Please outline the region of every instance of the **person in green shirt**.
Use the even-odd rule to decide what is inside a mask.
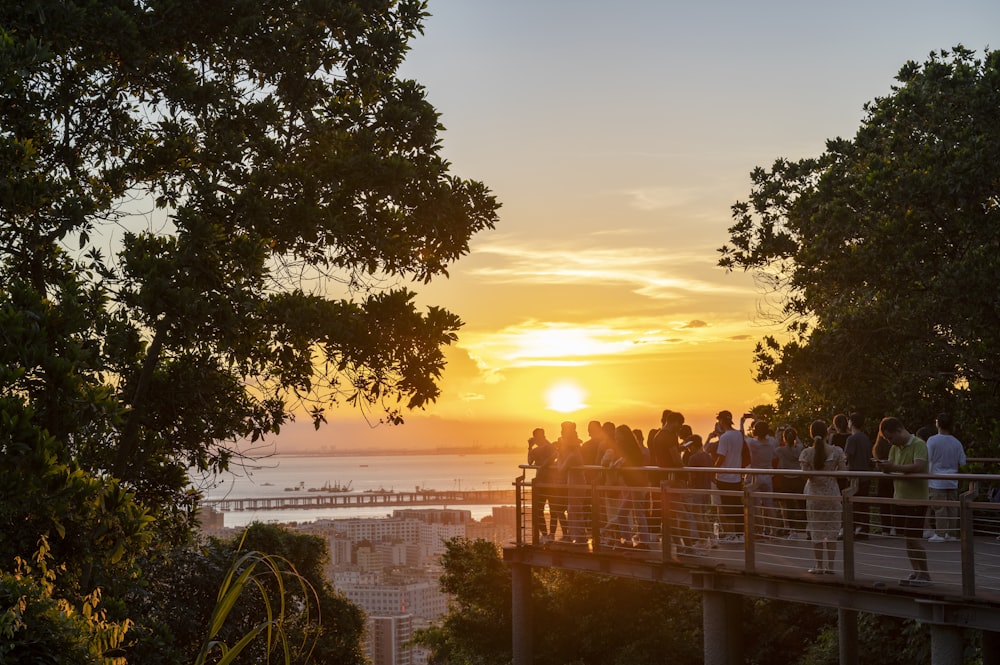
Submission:
[[[905,477],[910,474],[925,474],[928,470],[928,453],[925,441],[907,431],[900,420],[894,417],[887,417],[881,421],[879,431],[892,445],[889,455],[889,460],[878,463],[879,469],[887,473],[894,474],[894,498],[912,500],[927,502],[928,498],[928,479]],[[896,506],[897,515],[900,520],[908,556],[913,572],[908,578],[901,580],[900,584],[910,586],[925,586],[931,583],[927,562],[927,557],[922,538],[922,530],[926,504]]]

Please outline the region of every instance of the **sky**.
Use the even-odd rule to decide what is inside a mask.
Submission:
[[[430,0],[423,35],[416,38],[399,75],[419,81],[441,116],[443,153],[457,176],[485,182],[502,204],[496,229],[472,237],[470,254],[451,266],[449,278],[412,286],[421,304],[447,307],[466,322],[450,350],[439,401],[424,410],[408,413],[404,426],[372,426],[377,417],[343,407],[330,414],[330,425],[315,433],[305,420],[282,430],[278,452],[303,448],[344,449],[522,445],[536,426],[555,439],[563,420],[575,421],[584,439],[588,420],[612,421],[645,431],[657,426],[664,407],[683,412],[696,431],[705,434],[722,408],[737,414],[773,400],[774,386],[754,382],[753,348],[761,337],[782,332],[766,318],[767,302],[751,276],[717,268],[718,249],[728,241],[732,204],[749,198],[751,171],[782,158],[796,160],[821,155],[828,139],[853,136],[863,120],[865,103],[888,95],[902,64],[960,44],[979,52],[1000,46],[1000,4],[996,0],[823,2],[747,1]]]

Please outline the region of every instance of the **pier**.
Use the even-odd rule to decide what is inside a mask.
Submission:
[[[515,489],[459,490],[428,490],[415,491],[364,491],[344,493],[298,492],[283,496],[212,499],[203,501],[202,505],[220,512],[307,509],[332,509],[345,508],[418,506],[425,505],[513,505],[516,497]]]

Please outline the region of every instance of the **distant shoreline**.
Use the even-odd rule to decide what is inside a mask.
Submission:
[[[450,447],[440,447],[424,449],[415,448],[403,449],[349,449],[297,451],[274,453],[272,457],[342,457],[375,456],[404,456],[427,455],[482,455],[515,454],[524,451],[519,447],[494,448]]]

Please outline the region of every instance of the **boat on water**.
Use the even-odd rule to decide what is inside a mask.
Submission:
[[[352,491],[352,485],[353,481],[349,481],[345,484],[342,484],[338,481],[334,483],[328,480],[323,486],[307,488],[309,492],[320,492],[343,493]]]

